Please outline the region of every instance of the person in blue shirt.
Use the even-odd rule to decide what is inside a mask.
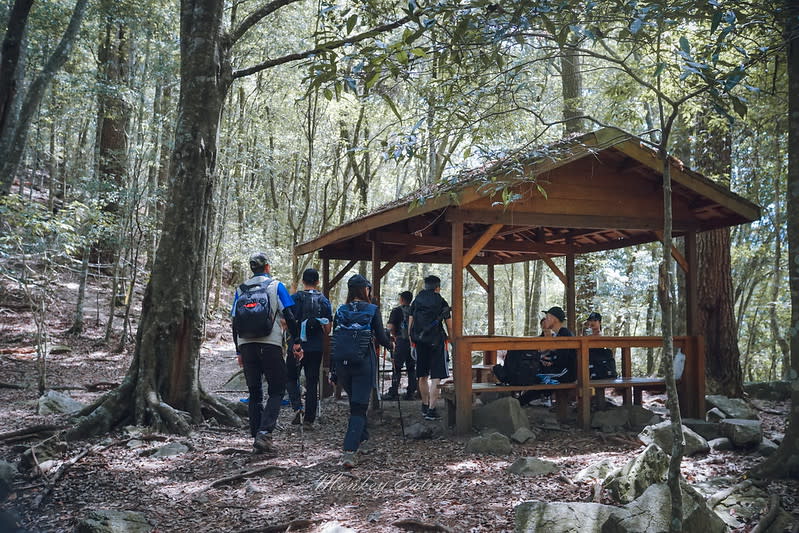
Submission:
[[[277,449],[272,442],[272,434],[276,426],[281,406],[281,402],[286,390],[287,370],[283,354],[283,331],[287,328],[295,341],[293,347],[295,357],[302,359],[299,325],[293,314],[294,302],[283,284],[270,276],[271,268],[268,257],[263,251],[250,256],[249,263],[253,276],[245,282],[236,290],[231,311],[233,336],[239,366],[243,368],[249,394],[248,408],[250,431],[254,438],[253,451],[260,453],[275,453]],[[257,336],[249,336],[239,331],[236,318],[239,300],[246,301],[242,296],[244,287],[266,284],[266,291],[274,323],[267,335]],[[268,387],[268,399],[264,408],[262,379],[265,377]]]
[[[300,335],[303,357],[299,361],[290,354],[287,359],[288,381],[288,391],[295,414],[292,423],[296,425],[302,423],[305,429],[313,430],[318,408],[319,379],[323,353],[323,336],[329,335],[332,325],[332,307],[328,299],[318,290],[319,272],[312,268],[304,270],[302,278],[303,289],[292,295],[295,310],[294,315],[300,326]],[[301,369],[305,371],[306,387],[306,403],[303,409],[299,383],[299,374]]]

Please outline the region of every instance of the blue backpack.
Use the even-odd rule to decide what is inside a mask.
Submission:
[[[362,302],[353,302],[339,306],[337,310],[335,320],[336,325],[333,334],[331,359],[335,363],[347,366],[360,366],[368,360],[372,352],[372,337],[371,322],[378,309],[376,305]]]

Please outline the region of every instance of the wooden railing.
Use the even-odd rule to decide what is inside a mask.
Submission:
[[[458,431],[464,433],[471,430],[472,385],[471,372],[471,352],[476,351],[493,352],[499,350],[513,350],[532,349],[536,350],[575,349],[577,356],[577,377],[576,382],[578,423],[586,430],[590,425],[591,389],[611,387],[622,389],[626,404],[630,402],[637,389],[655,388],[660,380],[641,380],[632,375],[632,348],[661,348],[664,340],[660,337],[615,337],[605,336],[559,337],[555,338],[537,337],[468,336],[456,340],[456,359],[454,363],[454,371],[456,406],[456,426]],[[698,418],[704,417],[705,373],[704,342],[702,337],[674,336],[675,352],[679,347],[686,356],[685,366],[682,377],[678,382],[678,395],[683,416]],[[590,381],[589,377],[588,356],[590,348],[621,349],[621,366],[619,379]]]

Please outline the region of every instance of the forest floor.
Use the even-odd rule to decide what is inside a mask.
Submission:
[[[15,492],[0,507],[15,512],[26,531],[69,531],[94,508],[143,512],[156,531],[272,531],[267,527],[307,519],[317,530],[333,522],[361,531],[404,531],[393,523],[404,520],[443,525],[453,531],[513,531],[515,505],[527,500],[596,502],[592,483],[572,483],[573,475],[586,466],[606,458],[620,466],[642,450],[635,434],[604,434],[578,430],[574,424],[551,430],[536,430],[538,436],[504,457],[472,455],[465,451],[466,438],[454,436],[442,421],[442,435],[434,440],[404,441],[396,402],[387,402],[382,414],[370,420],[372,451],[360,457],[358,467],[345,473],[338,463],[348,410],[346,401],[325,399],[317,431],[300,433],[290,422],[290,408],[283,408],[280,421],[283,430],[275,439],[280,453],[275,459],[253,454],[247,429],[197,426],[190,436],[152,435],[132,440],[129,433],[119,432],[108,437],[70,443],[62,458],[66,460],[95,445],[111,445],[83,456],[54,484],[52,470],[43,477],[27,473],[17,476]],[[103,341],[107,287],[96,285],[89,290],[86,331],[78,338],[61,333],[71,326],[72,304],[59,304],[48,310],[50,345],[68,345],[71,351],[47,357],[47,380],[50,387],[76,387],[66,391],[76,400],[87,404],[104,393],[87,391],[85,386],[103,382],[119,383],[130,364],[132,340],[123,353],[113,353]],[[40,424],[69,424],[66,415],[36,415],[37,379],[33,321],[20,289],[6,283],[0,290],[0,383],[30,386],[24,389],[0,388],[0,433]],[[201,358],[201,378],[206,391],[218,391],[237,370],[226,318],[209,321]],[[691,483],[722,477],[738,482],[762,458],[736,452],[713,452],[683,460],[683,474]],[[519,457],[534,456],[558,463],[560,472],[535,478],[523,478],[505,471]],[[783,508],[799,517],[799,487],[796,482],[772,482],[767,491],[781,495]],[[191,450],[173,457],[157,458],[151,452],[170,442],[182,442]],[[0,459],[16,462],[21,451],[37,441],[0,445]],[[419,401],[401,403],[405,427],[422,420]],[[784,432],[784,415],[762,412],[765,433]],[[647,407],[664,413],[663,396],[646,396]],[[214,481],[260,468],[261,472],[212,487]],[[61,301],[71,303],[78,284],[66,282]],[[51,492],[38,509],[33,507],[36,499],[53,482]],[[770,411],[786,412],[788,405],[762,402]],[[246,396],[246,392],[223,392],[225,397],[234,401]],[[600,493],[599,502],[610,503],[609,495]],[[756,524],[757,516],[741,530],[750,530]]]

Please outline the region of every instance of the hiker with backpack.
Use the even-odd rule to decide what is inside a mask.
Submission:
[[[572,349],[559,349],[547,352],[541,356],[542,374],[550,376],[550,380],[558,380],[554,382],[571,382],[576,380],[576,350]],[[542,327],[552,331],[556,337],[571,337],[575,335],[564,325],[566,319],[566,315],[562,308],[558,306],[554,306],[543,312],[545,316],[542,322]]]
[[[409,329],[411,340],[416,346],[418,386],[422,401],[422,414],[426,420],[439,420],[440,416],[435,408],[439,394],[438,385],[440,380],[448,377],[446,342],[447,336],[442,326],[446,323],[447,331],[452,331],[451,308],[440,294],[440,278],[431,274],[424,279],[424,289],[418,293],[411,305],[411,315],[409,319]]]
[[[370,295],[371,284],[367,279],[357,273],[348,280],[348,291],[346,302],[337,308],[334,318],[331,359],[333,366],[330,378],[332,383],[341,385],[347,393],[349,399],[350,411],[347,430],[343,442],[342,466],[349,469],[356,466],[356,459],[355,455],[362,443],[368,440],[369,436],[366,425],[366,415],[372,391],[377,386],[377,357],[373,340],[375,339],[388,350],[394,349],[384,329],[378,306],[372,303]]]
[[[600,379],[615,379],[617,376],[616,364],[613,350],[606,348],[597,348],[593,347],[589,349],[589,379],[593,380]],[[602,315],[597,312],[591,312],[585,322],[584,336],[602,336]]]
[[[295,340],[292,348],[296,358],[302,359],[299,326],[293,315],[294,303],[285,286],[270,275],[271,266],[267,255],[261,251],[250,256],[249,263],[253,276],[238,287],[235,293],[231,311],[233,338],[239,364],[243,369],[249,393],[248,408],[250,431],[254,439],[253,448],[256,453],[275,453],[277,449],[272,441],[272,434],[276,426],[282,399],[286,389],[287,369],[283,354],[283,329],[287,328]],[[268,398],[264,409],[262,378],[265,377],[268,385]]]
[[[310,268],[304,271],[302,276],[303,290],[297,292],[291,296],[295,304],[295,317],[300,326],[300,337],[303,357],[298,360],[290,353],[287,358],[287,387],[292,407],[295,413],[292,424],[296,425],[303,424],[303,429],[313,430],[318,408],[319,379],[323,353],[323,336],[330,334],[332,318],[332,307],[328,299],[318,290],[319,274],[316,269]],[[299,380],[300,370],[304,370],[306,383],[306,403],[303,409]]]
[[[414,295],[409,291],[403,291],[399,296],[399,305],[391,310],[387,326],[395,346],[395,350],[391,353],[392,363],[392,384],[384,398],[386,400],[394,400],[398,398],[403,366],[407,369],[408,385],[404,398],[413,401],[417,386],[415,358],[411,345],[408,325],[411,312],[410,305]]]

